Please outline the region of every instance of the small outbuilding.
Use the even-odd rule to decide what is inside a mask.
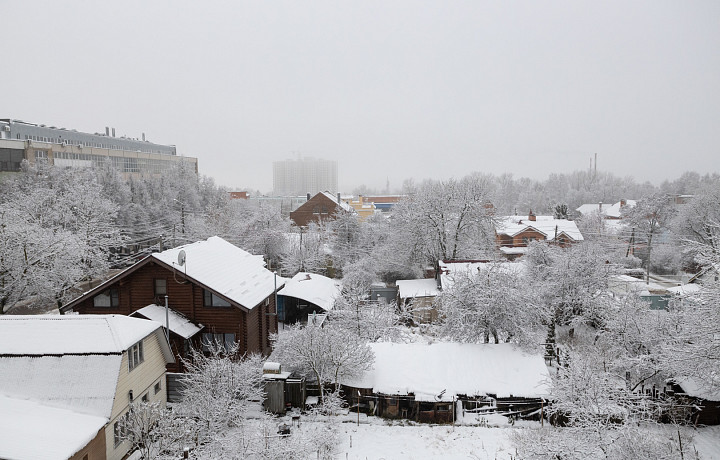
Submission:
[[[308,317],[314,313],[323,314],[333,309],[336,299],[341,295],[342,287],[338,281],[321,275],[304,272],[300,272],[286,282],[284,287],[278,293],[278,321],[290,324],[300,322],[304,323],[308,321]]]
[[[351,404],[367,404],[371,414],[389,418],[404,418],[421,422],[440,423],[451,423],[462,410],[497,412],[522,417],[538,416],[544,399],[549,393],[549,375],[541,353],[530,354],[511,344],[419,343],[371,343],[371,347],[375,356],[374,368],[355,379],[349,379],[343,382],[344,391]]]

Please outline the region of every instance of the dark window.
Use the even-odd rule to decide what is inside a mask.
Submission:
[[[161,381],[158,381],[154,386],[154,394],[158,394],[161,390]]]
[[[154,279],[154,290],[155,296],[163,296],[167,295],[167,284],[166,279]]]
[[[97,307],[110,308],[119,306],[119,299],[118,290],[115,288],[110,288],[95,296],[93,299],[94,306]]]
[[[22,150],[5,148],[0,148],[0,171],[14,171],[12,172],[20,171],[22,162],[24,158],[24,154]]]
[[[128,351],[128,357],[129,371],[131,371],[144,361],[143,343],[142,340],[132,346]]]
[[[204,352],[209,352],[213,346],[223,348],[226,352],[230,352],[235,345],[235,333],[203,333],[201,338],[202,344],[202,348]]]
[[[142,402],[147,403],[149,400],[148,394],[147,393],[143,395],[141,399]]]
[[[218,296],[208,290],[204,290],[204,305],[207,307],[231,307],[230,303]]]

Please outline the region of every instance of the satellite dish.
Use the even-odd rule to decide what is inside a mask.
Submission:
[[[180,250],[178,254],[178,264],[183,267],[186,261],[186,254],[184,250]]]

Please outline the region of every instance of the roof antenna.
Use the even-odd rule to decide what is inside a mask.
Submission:
[[[186,253],[185,251],[181,249],[178,254],[178,258],[177,265],[184,267],[184,274],[186,278],[187,278],[186,267]],[[173,277],[176,283],[179,284],[186,284],[188,283],[187,279],[185,281],[181,282],[177,280],[175,273],[174,266],[176,265],[175,262],[172,263],[173,267]]]

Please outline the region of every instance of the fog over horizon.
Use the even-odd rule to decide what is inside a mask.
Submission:
[[[676,2],[517,2],[513,5],[480,1],[422,2],[408,1],[318,2],[151,2],[95,3],[72,0],[61,3],[45,0],[19,3],[3,2],[3,28],[5,72],[0,73],[0,87],[4,89],[0,117],[93,132],[115,126],[118,136],[140,137],[143,132],[151,142],[177,145],[179,154],[198,158],[200,173],[231,189],[272,190],[272,162],[306,156],[338,161],[338,187],[346,194],[364,184],[368,189],[400,189],[404,180],[460,178],[472,172],[545,180],[550,174],[586,170],[597,152],[597,171],[659,184],[692,170],[702,175],[720,171],[720,28],[720,3],[708,1]]]

